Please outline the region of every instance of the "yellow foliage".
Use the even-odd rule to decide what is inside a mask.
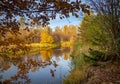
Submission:
[[[64,47],[72,47],[74,43],[74,41],[75,41],[73,37],[72,38],[71,36],[70,41],[61,41],[61,46]]]
[[[74,41],[75,41],[73,37],[71,37],[70,40],[70,44],[73,45]]]
[[[53,43],[53,39],[51,35],[49,35],[48,30],[44,29],[43,30],[42,28],[41,33],[40,35],[41,39],[40,43]]]
[[[42,58],[42,60],[47,61],[49,61],[51,56],[52,56],[52,50],[50,49],[45,51],[40,51]]]
[[[68,53],[64,53],[64,60],[68,60],[69,58],[69,54]]]

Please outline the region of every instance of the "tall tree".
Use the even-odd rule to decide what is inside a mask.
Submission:
[[[120,32],[119,34],[120,30],[120,0],[91,0],[92,6],[96,11],[100,13],[101,19],[104,24],[105,25],[101,28],[103,29],[109,33],[109,37],[111,38],[110,41],[110,45],[109,43],[110,47],[110,53],[111,51],[114,52],[114,55],[120,56],[120,50],[119,52],[120,48]]]
[[[51,35],[49,33],[47,29],[42,29],[40,35],[41,39],[40,43],[53,43],[53,39]]]
[[[77,32],[77,27],[74,25],[69,25],[69,28],[70,32],[69,30],[70,35],[75,36],[76,36]]]
[[[101,16],[100,18],[99,14],[96,16],[92,15],[94,14],[92,12],[90,16],[86,15],[84,17],[80,27],[79,28],[80,32],[79,30],[80,34],[78,34],[82,37],[80,38],[83,44],[84,42],[85,46],[86,44],[90,44],[95,45],[100,47],[104,47],[107,48],[108,47],[106,43],[108,43],[109,40],[107,39],[109,39],[108,34],[105,30],[102,29],[102,26],[104,26],[104,24],[101,20]],[[99,21],[100,24],[98,24]]]
[[[67,25],[65,25],[63,29],[64,34],[67,35],[69,34],[69,26]]]

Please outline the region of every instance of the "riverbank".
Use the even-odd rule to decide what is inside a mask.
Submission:
[[[85,53],[88,54],[88,51],[89,47],[87,46],[83,48],[83,45],[82,47],[79,43],[75,45],[75,47],[76,45],[75,50],[71,56],[72,57],[73,57],[74,62],[75,66],[74,70],[71,73],[65,80],[64,83],[67,84],[119,84],[120,82],[120,68],[119,61],[120,59],[115,60],[99,61],[95,61],[85,57],[87,56],[83,53],[87,52]]]
[[[32,43],[30,44],[25,44],[13,45],[5,47],[3,47],[3,49],[7,48],[5,49],[7,50],[2,52],[2,47],[1,49],[0,56],[18,56],[27,54],[31,54],[34,53],[32,54],[37,53],[42,50],[50,49],[60,47],[56,44],[44,44],[36,43]]]
[[[64,82],[66,84],[119,84],[120,82],[120,68],[119,61],[113,62],[112,62],[108,61],[110,62],[105,62],[100,65],[102,66],[96,66],[90,65],[92,66],[85,65],[80,69],[74,69],[71,73],[66,79]]]
[[[24,44],[15,45],[5,46],[1,46],[0,49],[0,56],[9,56],[9,57],[13,56],[17,56],[30,54],[34,54],[38,53],[42,50],[45,50],[57,48],[71,47],[71,46],[69,42],[66,43],[64,42],[61,44],[56,44],[44,43],[40,44],[42,43],[38,43]],[[65,44],[67,45],[63,45],[63,43]]]

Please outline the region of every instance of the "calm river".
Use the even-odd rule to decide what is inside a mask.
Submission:
[[[64,79],[68,76],[71,70],[73,69],[71,57],[69,56],[70,54],[70,49],[66,48],[64,49],[58,49],[50,50],[52,49],[42,51],[41,50],[39,54],[28,56],[22,56],[10,58],[6,57],[0,57],[0,84],[2,83],[5,84],[63,84]]]

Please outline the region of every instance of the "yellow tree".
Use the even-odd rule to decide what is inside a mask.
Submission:
[[[70,35],[75,36],[76,36],[77,32],[77,27],[75,25],[71,25],[69,26],[70,34]]]
[[[41,33],[40,35],[41,39],[40,43],[53,43],[53,39],[51,35],[49,34],[47,29],[43,29],[42,28]]]
[[[66,35],[68,35],[69,31],[69,26],[65,25],[63,31],[65,34]]]

